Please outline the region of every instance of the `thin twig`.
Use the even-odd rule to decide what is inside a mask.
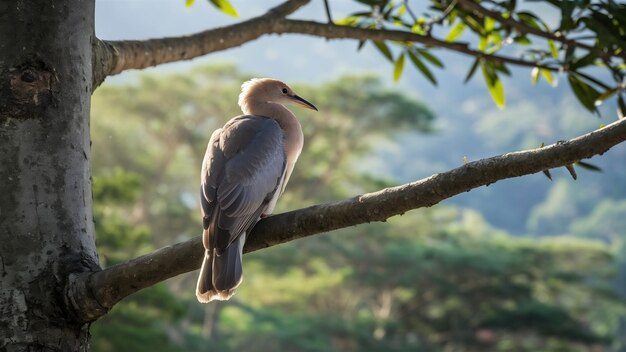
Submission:
[[[328,0],[324,0],[324,4],[327,17],[329,23],[333,24],[334,22],[332,19],[331,12]]]
[[[424,24],[424,28],[426,32],[430,34],[433,25],[442,23],[449,15],[457,4],[457,0],[454,0],[450,2],[450,3],[441,15]]]
[[[408,3],[408,0],[404,0],[404,5],[406,9],[408,14],[409,14],[415,24],[416,23],[418,22],[418,18],[417,17],[414,13],[410,7]]]

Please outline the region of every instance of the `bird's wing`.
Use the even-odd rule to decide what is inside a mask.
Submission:
[[[204,219],[203,224],[209,237],[204,239],[206,248],[216,248],[219,253],[223,252],[232,242],[257,221],[278,188],[285,169],[286,161],[283,145],[283,132],[277,122],[268,118],[247,115],[237,117],[231,120],[220,130],[213,133],[203,163],[202,171],[201,202]]]

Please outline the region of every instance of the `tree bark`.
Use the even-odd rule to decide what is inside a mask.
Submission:
[[[66,287],[71,274],[99,270],[94,238],[89,160],[90,150],[89,119],[94,31],[94,0],[34,0],[30,1],[4,1],[0,3],[0,302],[0,351],[87,351],[89,339],[88,325],[75,318],[74,304],[67,299]]]

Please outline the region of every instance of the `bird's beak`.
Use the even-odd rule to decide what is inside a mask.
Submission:
[[[297,95],[292,95],[294,96],[290,96],[290,97],[295,104],[301,106],[305,108],[310,109],[317,111],[319,110],[311,103]]]

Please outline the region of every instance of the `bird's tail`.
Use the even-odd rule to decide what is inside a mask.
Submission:
[[[218,255],[216,250],[205,250],[205,254],[198,280],[196,291],[196,295],[199,302],[203,303],[207,303],[213,300],[227,300],[235,293],[236,289],[241,283],[243,278],[242,261],[242,256],[243,246],[245,242],[245,232],[238,239],[231,243],[223,253]]]

